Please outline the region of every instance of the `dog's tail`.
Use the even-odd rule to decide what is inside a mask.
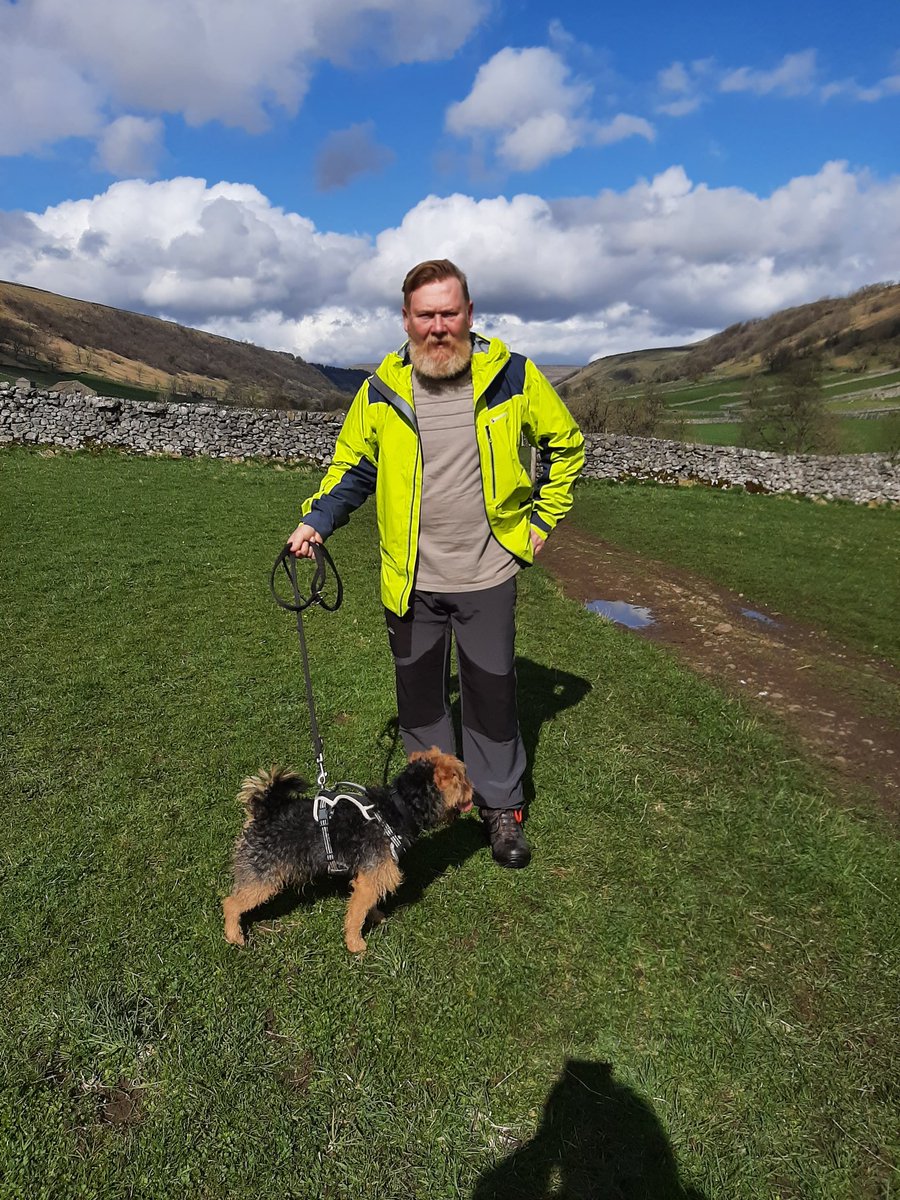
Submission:
[[[238,800],[246,809],[249,816],[254,818],[263,813],[271,812],[288,803],[298,792],[308,788],[307,782],[297,773],[287,769],[274,766],[269,770],[262,770],[256,775],[245,777],[238,795]]]

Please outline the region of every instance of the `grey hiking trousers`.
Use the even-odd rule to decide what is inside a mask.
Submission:
[[[400,733],[407,753],[437,745],[445,753],[457,753],[449,703],[451,635],[456,640],[461,705],[462,753],[480,805],[489,808],[519,808],[523,803],[522,778],[527,760],[518,722],[514,657],[516,577],[495,587],[467,593],[414,592],[409,612],[402,617],[384,609],[395,666]]]

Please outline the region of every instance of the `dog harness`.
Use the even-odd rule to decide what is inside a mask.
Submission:
[[[314,799],[313,816],[319,825],[327,862],[328,874],[343,874],[349,871],[349,864],[335,857],[329,831],[329,823],[331,812],[340,801],[345,800],[353,804],[366,821],[376,821],[389,840],[391,853],[395,861],[399,861],[399,855],[402,848],[402,843],[400,838],[372,803],[367,804],[363,802],[366,792],[361,786],[343,780],[335,790],[322,789],[320,780],[320,790]]]

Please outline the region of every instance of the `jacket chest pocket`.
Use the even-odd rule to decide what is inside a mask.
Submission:
[[[488,410],[482,425],[484,444],[487,454],[486,488],[492,500],[501,502],[524,483],[530,486],[530,481],[522,466],[519,456],[520,432],[511,406],[503,406],[498,410]]]

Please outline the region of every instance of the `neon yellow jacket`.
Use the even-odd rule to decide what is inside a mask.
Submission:
[[[584,438],[556,391],[528,358],[511,352],[502,341],[473,335],[472,373],[476,431],[485,507],[490,529],[502,546],[526,565],[534,559],[530,528],[545,538],[571,506],[573,485],[584,463]],[[382,563],[381,595],[384,605],[401,616],[408,610],[414,585],[417,560],[422,477],[422,455],[413,398],[411,365],[405,348],[388,355],[359,390],[344,421],[329,468],[318,492],[302,504],[303,520],[326,538],[370,495],[375,492]],[[518,452],[522,433],[538,453],[538,473],[534,484],[521,464]]]

